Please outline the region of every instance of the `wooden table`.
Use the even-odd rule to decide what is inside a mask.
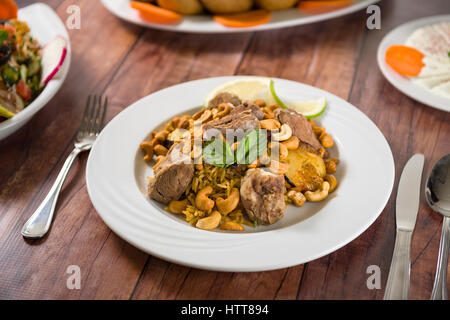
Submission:
[[[321,23],[266,32],[229,35],[195,35],[157,31],[128,24],[111,15],[98,1],[80,0],[47,0],[63,20],[67,19],[66,7],[75,3],[81,7],[81,30],[69,30],[73,52],[71,68],[66,82],[51,102],[22,129],[0,143],[0,298],[7,299],[311,299],[382,299],[395,239],[395,190],[381,215],[371,227],[358,238],[337,252],[303,265],[275,271],[250,273],[223,273],[198,270],[162,261],[131,246],[114,234],[97,215],[89,199],[85,183],[85,168],[88,155],[83,153],[73,167],[62,190],[53,227],[45,238],[33,241],[25,240],[20,233],[21,227],[45,196],[70,151],[87,95],[91,93],[106,94],[110,98],[109,119],[138,99],[160,89],[189,80],[222,75],[258,75],[280,77],[313,85],[338,95],[356,106],[376,123],[390,144],[396,164],[396,191],[400,173],[408,157],[419,152],[426,155],[424,175],[429,173],[433,164],[443,155],[450,152],[450,114],[424,106],[400,93],[383,78],[376,64],[376,50],[381,39],[392,28],[412,19],[449,12],[448,0],[432,1],[410,0],[382,1],[381,6],[381,30],[367,30],[365,11]],[[411,299],[426,299],[430,297],[434,277],[442,219],[428,207],[422,198],[412,246]],[[67,269],[71,265],[79,265],[81,272],[81,290],[70,290],[66,287]],[[370,290],[366,287],[368,265],[378,265],[381,270],[381,289]],[[22,7],[32,1],[17,1]]]

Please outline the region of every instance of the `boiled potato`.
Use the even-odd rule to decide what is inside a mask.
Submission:
[[[257,5],[257,6],[263,9],[271,11],[276,10],[281,10],[290,8],[294,6],[298,1],[299,0],[254,0]]]
[[[205,8],[214,13],[234,13],[248,11],[253,5],[253,0],[201,0]]]
[[[289,150],[288,156],[286,161],[289,165],[288,171],[286,175],[291,182],[297,187],[298,191],[313,191],[319,189],[323,181],[323,178],[326,174],[326,168],[323,159],[318,155],[301,148],[293,150]]]
[[[202,12],[203,11],[203,7],[200,1],[201,0],[158,0],[157,2],[160,7],[171,10],[179,13],[188,15],[191,14],[197,14]]]

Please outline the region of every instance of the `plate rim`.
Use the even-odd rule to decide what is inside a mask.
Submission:
[[[380,70],[386,80],[399,91],[410,98],[427,106],[443,111],[450,112],[450,100],[430,92],[409,80],[405,78],[398,82],[392,74],[397,74],[384,60],[385,52],[389,46],[394,44],[393,37],[404,29],[413,28],[417,29],[422,26],[443,21],[450,21],[450,14],[446,14],[444,15],[436,15],[419,18],[402,24],[396,27],[387,33],[380,42],[377,49],[377,63]],[[413,88],[415,90],[408,90],[409,87]],[[405,37],[402,44],[406,41]]]
[[[102,5],[112,14],[127,22],[148,28],[166,31],[187,33],[202,34],[242,33],[249,32],[253,32],[271,30],[310,24],[336,18],[356,12],[380,1],[381,0],[359,0],[359,2],[347,7],[326,13],[313,15],[307,17],[303,17],[293,20],[298,22],[283,21],[272,23],[246,28],[228,28],[213,30],[201,30],[186,28],[182,29],[177,28],[174,26],[152,23],[141,20],[136,22],[133,18],[121,13],[115,12],[108,3],[112,0],[101,0]]]
[[[376,220],[382,213],[392,194],[395,178],[395,164],[392,151],[386,139],[381,131],[370,118],[365,115],[362,111],[343,99],[333,94],[321,89],[305,84],[290,80],[280,79],[281,80],[291,82],[315,89],[327,93],[351,106],[353,110],[357,112],[368,121],[370,121],[377,130],[383,140],[383,145],[388,153],[385,155],[389,158],[391,167],[389,174],[390,181],[388,181],[389,188],[384,195],[383,201],[379,203],[379,207],[373,210],[376,214],[366,221],[364,225],[357,230],[353,231],[349,237],[326,250],[309,257],[307,261],[297,261],[288,264],[284,262],[267,264],[263,266],[224,266],[219,267],[213,266],[209,266],[201,263],[187,262],[181,257],[177,258],[154,251],[142,246],[129,237],[126,232],[111,226],[113,219],[102,213],[97,202],[93,197],[93,188],[91,184],[90,175],[92,164],[92,155],[98,143],[99,139],[95,143],[87,162],[86,175],[86,183],[89,196],[97,213],[109,228],[120,237],[139,249],[145,252],[167,261],[187,266],[205,270],[232,272],[250,272],[274,270],[293,266],[311,261],[327,255],[341,248],[354,240],[367,230]],[[144,99],[154,94],[185,84],[214,79],[221,79],[228,80],[232,78],[240,78],[245,76],[227,76],[225,77],[213,77],[190,81],[178,84],[159,90],[144,97],[133,103],[128,107],[121,111],[116,117],[125,111],[132,112],[130,107],[137,105]],[[272,230],[272,231],[283,232],[284,229]],[[279,78],[272,78],[276,80]]]

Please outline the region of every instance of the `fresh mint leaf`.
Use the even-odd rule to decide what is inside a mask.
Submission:
[[[226,167],[234,163],[234,155],[230,147],[227,143],[220,139],[213,139],[207,143],[202,152],[204,157],[205,162],[211,165],[222,167]]]
[[[266,151],[267,145],[267,136],[265,131],[261,130],[253,130],[244,137],[239,144],[238,148],[236,151],[236,162],[240,164],[251,164],[260,156]]]

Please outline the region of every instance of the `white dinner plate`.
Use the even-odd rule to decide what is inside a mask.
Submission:
[[[355,107],[335,95],[307,85],[282,79],[274,79],[276,88],[280,96],[288,100],[306,100],[326,97],[330,104],[318,120],[334,138],[336,146],[331,149],[331,155],[340,159],[336,176],[339,182],[338,188],[324,201],[317,203],[307,203],[301,208],[289,206],[283,219],[270,226],[246,227],[246,231],[239,233],[219,230],[207,231],[195,228],[183,220],[181,215],[175,215],[164,210],[164,206],[146,197],[147,176],[152,175],[150,166],[145,163],[139,145],[151,131],[174,116],[189,111],[193,111],[201,105],[207,93],[218,85],[238,77],[220,77],[187,82],[154,93],[136,102],[121,112],[104,128],[91,150],[87,165],[87,188],[93,204],[101,218],[118,235],[143,251],[169,261],[198,268],[222,271],[254,271],[278,269],[304,263],[333,252],[353,240],[370,226],[380,214],[389,199],[394,181],[394,165],[392,153],[386,140],[374,123]]]
[[[26,22],[30,28],[30,34],[39,42],[41,46],[52,40],[56,35],[62,35],[67,41],[67,52],[63,65],[55,78],[48,82],[44,89],[35,100],[20,112],[13,117],[0,123],[0,140],[8,136],[19,129],[33,117],[33,115],[46,105],[51,98],[55,95],[63,83],[65,79],[69,69],[71,57],[71,49],[69,37],[63,23],[53,9],[44,3],[37,3],[23,8],[19,9],[18,14],[18,19]]]
[[[231,28],[223,26],[217,23],[212,19],[212,15],[204,14],[200,15],[184,16],[182,22],[177,25],[169,25],[150,23],[140,18],[136,10],[129,7],[129,0],[101,0],[102,4],[113,14],[129,22],[146,27],[171,31],[195,33],[230,33],[256,31],[275,29],[317,22],[330,19],[348,14],[365,8],[371,4],[380,0],[354,0],[354,4],[350,6],[330,12],[321,14],[309,15],[301,12],[295,8],[277,11],[272,12],[272,17],[269,23],[257,26],[246,28]]]
[[[423,18],[403,24],[389,32],[383,39],[379,45],[377,53],[377,58],[379,67],[386,79],[396,88],[403,93],[415,100],[432,107],[449,112],[450,112],[450,99],[444,97],[433,93],[414,83],[407,78],[399,74],[388,65],[385,61],[385,51],[392,45],[404,44],[409,36],[417,29],[429,25],[441,22],[450,21],[450,15],[441,15],[439,16],[435,16]]]

